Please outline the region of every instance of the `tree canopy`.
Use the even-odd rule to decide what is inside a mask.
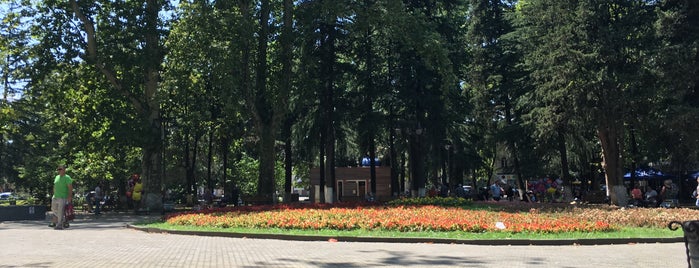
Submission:
[[[624,170],[651,165],[680,176],[699,168],[699,92],[699,6],[692,1],[594,0],[537,0],[515,1],[460,0],[441,1],[323,0],[287,1],[44,0],[40,1],[0,0],[0,59],[3,96],[0,106],[0,184],[40,195],[49,191],[52,169],[58,164],[66,164],[83,187],[107,181],[122,193],[129,174],[143,174],[149,207],[159,207],[161,190],[176,189],[188,194],[219,188],[267,198],[290,193],[292,184],[307,185],[309,167],[320,167],[323,198],[327,203],[336,200],[334,166],[355,166],[362,157],[378,158],[392,167],[392,194],[408,191],[421,196],[430,185],[470,183],[476,187],[490,182],[497,167],[519,178],[518,187],[525,188],[525,179],[556,176],[568,183],[576,179],[605,180],[614,203],[623,202]],[[372,174],[371,192],[376,188]]]

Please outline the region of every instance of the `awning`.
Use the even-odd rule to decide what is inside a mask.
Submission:
[[[674,178],[670,174],[664,173],[662,171],[651,168],[646,168],[640,169],[640,168],[635,171],[635,178],[641,180],[661,180],[670,179]],[[629,172],[624,175],[624,179],[630,179],[631,177],[631,173]]]

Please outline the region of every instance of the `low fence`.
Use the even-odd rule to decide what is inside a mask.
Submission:
[[[30,220],[45,220],[46,218],[47,207],[42,205],[36,205],[28,206],[0,206],[0,221],[7,221]]]

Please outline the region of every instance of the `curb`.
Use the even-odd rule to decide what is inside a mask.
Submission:
[[[435,238],[395,238],[373,237],[359,237],[325,236],[287,235],[279,234],[259,234],[241,233],[198,231],[190,231],[168,230],[158,228],[142,227],[127,224],[127,228],[150,233],[159,233],[181,235],[220,237],[239,238],[266,239],[297,241],[319,241],[342,242],[362,242],[385,243],[414,243],[437,244],[455,244],[478,245],[507,246],[544,246],[609,245],[634,244],[641,243],[677,243],[684,242],[684,237],[666,238],[617,238],[595,239],[576,239],[554,240],[520,239],[476,240],[443,239]]]

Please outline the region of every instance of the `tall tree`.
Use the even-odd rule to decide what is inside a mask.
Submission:
[[[256,29],[254,33],[250,30],[244,30],[242,48],[244,72],[240,75],[244,76],[241,86],[242,92],[254,123],[260,161],[257,194],[271,199],[275,189],[275,165],[276,159],[275,146],[280,126],[281,119],[285,117],[287,110],[287,104],[290,87],[269,81],[276,76],[271,76],[270,66],[277,66],[270,63],[270,52],[269,44],[272,37],[278,35],[276,25],[272,25],[277,19],[272,19],[273,11],[272,1],[264,0],[254,5],[248,1],[240,1],[240,8],[243,20],[248,22],[242,25]],[[253,46],[252,42],[244,40],[256,37],[256,46]],[[256,24],[252,23],[253,14],[257,14]],[[275,59],[274,63],[278,63],[278,57],[271,57]]]
[[[73,0],[66,2],[54,3],[58,6],[48,6],[43,10],[47,15],[60,16],[70,19],[69,14],[73,14],[79,23],[75,24],[62,24],[63,29],[54,29],[60,32],[79,33],[70,37],[84,36],[84,38],[61,38],[71,42],[64,46],[101,72],[113,89],[120,93],[130,104],[140,117],[142,124],[140,128],[143,135],[141,146],[143,155],[142,160],[142,174],[144,179],[145,203],[148,208],[156,210],[162,208],[161,191],[161,183],[163,171],[162,154],[162,137],[163,133],[159,93],[160,69],[164,57],[163,38],[168,34],[159,13],[170,6],[166,1],[153,0],[119,2],[101,1],[93,2]],[[55,12],[54,7],[69,13]]]
[[[29,44],[29,28],[26,22],[28,18],[21,14],[31,13],[31,9],[22,6],[16,1],[0,1],[0,89],[2,95],[0,101],[0,183],[4,183],[8,181],[13,181],[17,178],[12,169],[14,163],[11,151],[12,144],[7,142],[11,140],[11,133],[13,132],[12,121],[16,120],[16,114],[14,110],[11,106],[11,102],[18,98],[17,94],[21,92],[23,87],[27,82],[28,75],[31,68],[29,62],[30,55]]]
[[[649,28],[650,9],[646,1],[556,1],[540,0],[519,3],[520,19],[519,30],[527,45],[525,49],[525,64],[531,68],[531,77],[536,88],[542,93],[537,98],[547,100],[544,105],[553,117],[545,122],[564,122],[573,114],[595,123],[597,138],[601,146],[603,157],[603,165],[610,197],[614,204],[625,204],[625,190],[622,174],[625,130],[624,124],[633,95],[628,93],[630,89],[638,87],[638,81],[643,81],[644,72],[642,63],[643,47]],[[566,107],[554,108],[563,102]],[[560,127],[552,127],[560,131]]]
[[[448,118],[444,113],[444,101],[446,93],[456,89],[457,84],[453,64],[450,58],[449,42],[446,35],[442,34],[440,27],[449,26],[447,12],[455,7],[455,1],[436,2],[430,1],[408,1],[402,4],[388,2],[385,6],[392,18],[387,24],[391,33],[388,38],[393,41],[390,45],[390,52],[393,57],[389,61],[393,66],[390,81],[396,89],[396,99],[405,106],[404,114],[400,115],[408,140],[411,186],[414,195],[424,196],[429,172],[435,177],[440,165],[427,166],[428,155],[439,156],[443,149],[447,123],[441,118]]]
[[[660,47],[658,51],[658,59],[653,67],[658,71],[660,78],[657,94],[649,98],[654,101],[647,106],[651,108],[651,122],[655,122],[654,127],[646,131],[651,135],[649,152],[669,152],[669,158],[674,165],[673,169],[680,174],[698,168],[699,154],[699,125],[695,123],[699,115],[699,5],[696,1],[682,0],[667,0],[660,3],[658,19],[655,25]]]
[[[506,1],[475,0],[471,2],[470,17],[468,30],[467,47],[471,57],[466,73],[465,89],[471,97],[471,101],[475,108],[473,116],[478,125],[484,126],[476,131],[486,132],[482,136],[491,140],[482,144],[493,147],[480,149],[484,158],[494,159],[499,157],[498,144],[504,145],[514,163],[514,168],[502,171],[517,174],[517,184],[521,190],[525,187],[520,166],[520,149],[522,137],[527,135],[519,125],[519,117],[515,106],[523,87],[516,82],[520,75],[515,67],[518,60],[512,38],[505,37],[514,29],[505,15],[512,11],[512,6]],[[491,170],[487,178],[492,178]]]
[[[294,16],[293,10],[294,8],[292,0],[283,0],[282,31],[280,39],[281,44],[280,59],[282,66],[280,76],[280,87],[282,91],[287,93],[286,99],[290,97],[292,90],[293,65],[294,47]],[[285,176],[285,182],[284,186],[285,200],[288,201],[290,197],[292,189],[292,150],[292,126],[296,118],[290,114],[291,107],[287,107],[287,115],[283,129],[285,144],[284,150]]]

